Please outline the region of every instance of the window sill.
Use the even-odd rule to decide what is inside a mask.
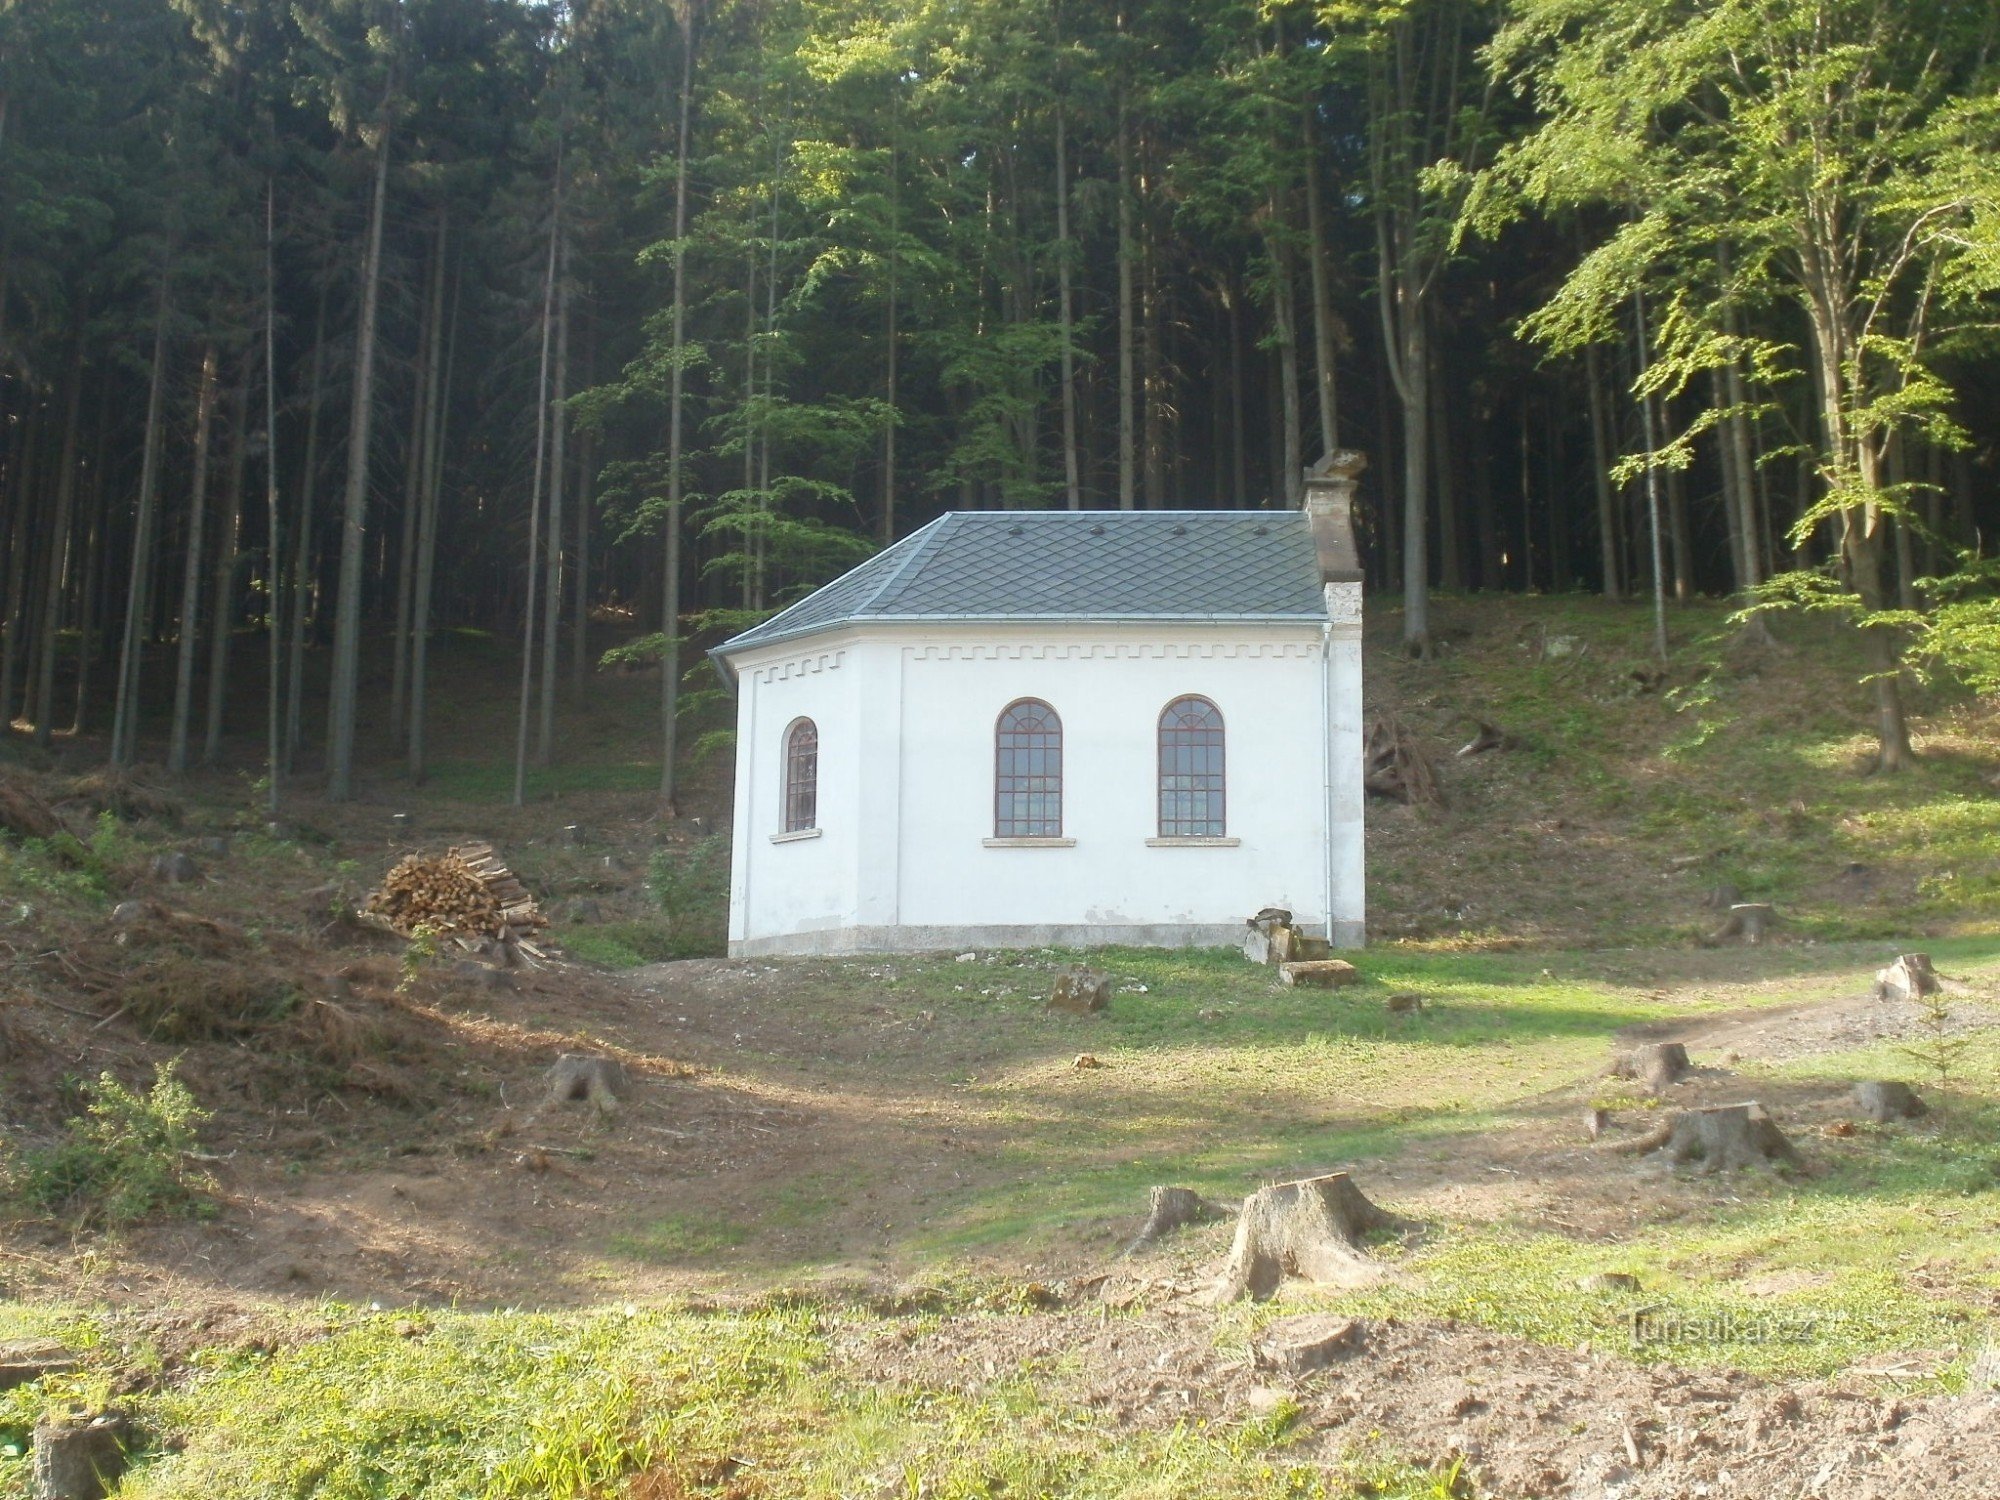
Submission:
[[[768,837],[773,844],[792,843],[822,837],[822,830],[817,827],[807,829],[795,830],[773,834]]]
[[[1198,848],[1229,848],[1240,847],[1242,839],[1234,837],[1185,836],[1149,837],[1145,842],[1148,847],[1165,848],[1193,847]]]
[[[1033,848],[1073,848],[1077,842],[1074,838],[1055,836],[1037,836],[1033,837],[992,837],[982,840],[983,847],[991,849]]]

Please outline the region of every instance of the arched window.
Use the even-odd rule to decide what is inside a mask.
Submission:
[[[1062,730],[1059,716],[1047,703],[1026,698],[1009,705],[999,717],[996,730],[996,791],[995,836],[1002,838],[1060,838],[1062,830]]]
[[[1220,838],[1225,836],[1225,750],[1223,717],[1209,700],[1189,695],[1171,702],[1159,718],[1158,829],[1162,838]]]
[[[816,726],[811,719],[801,718],[793,723],[786,732],[784,744],[784,791],[785,833],[805,831],[816,827],[817,759],[818,738]]]

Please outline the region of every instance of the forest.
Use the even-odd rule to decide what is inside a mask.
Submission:
[[[1735,598],[1753,632],[1784,611],[1830,611],[1861,629],[1882,768],[1910,757],[1899,684],[1934,669],[1992,689],[2000,634],[1982,539],[1999,512],[2000,8],[1967,0],[1319,0],[1315,3],[882,0],[19,0],[0,11],[1,718],[25,736],[101,735],[112,764],[241,761],[353,795],[357,722],[387,722],[409,778],[424,778],[431,642],[447,628],[494,632],[520,649],[517,770],[559,756],[558,716],[606,651],[662,670],[662,797],[674,797],[678,723],[711,684],[699,651],[949,508],[1284,507],[1322,450],[1369,454],[1360,525],[1372,590],[1399,599],[1405,649],[1433,652],[1432,591],[1594,592],[1669,612],[1698,596]]]

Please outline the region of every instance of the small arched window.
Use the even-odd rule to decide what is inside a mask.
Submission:
[[[1224,838],[1226,819],[1224,724],[1216,705],[1201,697],[1187,695],[1170,703],[1160,717],[1158,789],[1159,833],[1162,838]]]
[[[1000,716],[996,728],[996,789],[995,836],[1001,838],[1057,838],[1062,834],[1062,730],[1060,718],[1047,703],[1026,698],[1009,705]]]
[[[784,832],[810,831],[816,827],[817,761],[818,735],[812,719],[800,718],[788,728],[784,742]]]

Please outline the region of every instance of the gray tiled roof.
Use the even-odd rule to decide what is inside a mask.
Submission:
[[[1318,563],[1308,520],[1300,511],[999,512],[950,512],[716,650],[717,657],[862,621],[1253,621],[1325,618]]]

